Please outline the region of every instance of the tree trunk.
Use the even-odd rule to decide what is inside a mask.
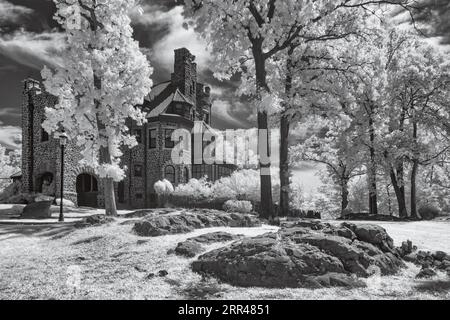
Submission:
[[[374,107],[375,106],[371,105],[371,112],[369,115],[370,144],[369,150],[370,154],[370,161],[368,173],[369,187],[369,215],[378,215],[377,196],[377,184],[376,180],[377,168],[375,153],[375,146],[374,148],[375,140],[375,133],[373,117]]]
[[[410,199],[410,205],[411,217],[415,219],[419,218],[418,217],[417,210],[417,198],[416,183],[416,179],[418,168],[418,163],[417,159],[414,159],[413,162],[411,173],[411,177],[410,184],[411,182]]]
[[[288,116],[286,113],[290,106],[286,102],[284,106],[285,109],[281,115],[280,124],[280,161],[279,165],[280,173],[280,202],[279,211],[282,216],[287,216],[289,212],[289,194],[290,190],[289,167],[289,163],[288,142],[290,125]],[[291,57],[295,48],[291,47],[288,51],[288,58],[286,63],[287,73],[285,80],[285,94],[287,99],[291,98],[292,80],[292,61]]]
[[[405,218],[408,216],[407,212],[405,196],[404,187],[399,182],[400,179],[396,178],[401,174],[403,174],[401,170],[399,173],[398,167],[397,172],[397,177],[393,168],[391,168],[390,175],[391,180],[396,196],[398,204],[399,212],[399,217],[401,218]],[[403,167],[403,165],[400,166]]]
[[[111,216],[117,215],[117,212],[115,199],[114,182],[112,178],[103,178],[104,184],[104,190],[105,210],[105,214]],[[107,147],[101,147],[100,152],[100,164],[111,164],[111,158],[109,150]]]
[[[263,163],[259,160],[260,172],[261,200],[261,204],[260,213],[261,217],[269,219],[274,217],[272,193],[271,177],[270,166],[271,166],[270,161],[267,163]],[[270,155],[270,145],[268,128],[267,113],[263,112],[258,112],[258,130],[265,130],[263,134],[267,139],[266,143],[267,143],[266,149]],[[261,146],[260,144],[266,142],[259,140],[258,144]],[[262,138],[262,135],[259,135],[259,138]]]
[[[105,214],[111,216],[117,215],[117,211],[116,207],[114,187],[114,182],[112,178],[103,178],[104,186]],[[112,162],[110,153],[109,146],[101,146],[99,152],[99,161],[100,165],[105,164],[111,164]],[[100,137],[106,126],[100,120],[97,112],[96,114],[97,128],[99,132]],[[94,73],[94,85],[97,90],[101,90],[101,79]],[[98,110],[101,102],[99,100],[95,100],[95,105]]]
[[[410,205],[411,217],[415,219],[419,218],[418,217],[417,210],[417,198],[416,179],[419,163],[419,162],[415,149],[414,153],[414,157],[412,161],[412,165],[410,183]],[[416,150],[417,146],[417,122],[413,120],[413,138],[415,143],[414,147]]]
[[[289,195],[290,189],[288,149],[289,123],[288,117],[283,115],[281,118],[280,129],[280,162],[279,166],[280,170],[280,214],[287,217],[289,210]]]
[[[349,194],[348,187],[348,180],[347,178],[343,178],[341,182],[341,216],[345,215],[344,214],[344,212],[348,206],[349,202],[348,199]]]
[[[260,213],[261,217],[270,219],[274,217],[272,190],[270,167],[270,160],[266,163],[261,162],[261,151],[259,159],[260,175],[260,192],[261,200]],[[252,47],[253,57],[254,55],[256,78],[256,91],[259,99],[261,99],[261,95],[264,91],[269,92],[266,80],[265,59],[262,48],[262,38],[253,39]],[[258,110],[257,120],[259,133],[258,136],[258,149],[263,151],[262,144],[266,142],[267,154],[270,157],[270,138],[268,130],[268,116],[266,110],[262,110]]]
[[[389,186],[390,185],[386,184],[386,191],[388,199],[387,198],[388,202],[388,211],[390,216],[393,216],[393,212],[392,208],[391,197],[390,193]]]

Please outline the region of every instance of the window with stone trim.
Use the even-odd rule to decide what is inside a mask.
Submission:
[[[173,185],[175,182],[175,168],[171,165],[167,165],[164,170],[164,178],[171,182]]]
[[[143,175],[143,166],[139,164],[135,164],[137,165],[134,165],[134,176],[137,177],[142,177]]]
[[[207,165],[201,164],[203,165],[193,165],[192,168],[192,178],[199,179],[203,178],[205,175],[209,181],[212,177],[212,167],[211,165]]]
[[[149,148],[152,149],[156,148],[157,142],[157,129],[149,129]]]
[[[172,141],[172,134],[174,130],[175,129],[165,129],[165,148],[173,148],[175,144],[174,145],[174,141]]]

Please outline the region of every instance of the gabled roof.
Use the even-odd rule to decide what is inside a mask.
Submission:
[[[158,116],[164,114],[171,102],[176,102],[185,103],[193,105],[192,101],[183,94],[177,87],[173,86],[171,82],[167,81],[156,85],[153,87],[150,93],[146,98],[147,102],[147,106],[151,109],[147,116],[149,118]]]

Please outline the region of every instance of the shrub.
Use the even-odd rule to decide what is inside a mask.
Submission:
[[[425,220],[431,220],[435,218],[439,215],[440,211],[438,208],[430,204],[425,204],[421,206],[418,211],[421,217]]]
[[[161,180],[163,181],[160,180],[156,182],[155,182],[154,186],[155,192],[159,195],[165,195],[173,193],[174,191],[173,184],[172,186],[171,182],[166,179]]]
[[[223,208],[225,211],[230,212],[248,213],[252,211],[253,207],[250,201],[236,200],[229,200],[224,203]]]
[[[211,183],[204,178],[199,179],[191,178],[187,184],[181,184],[176,187],[173,193],[173,196],[190,198],[192,200],[201,201],[205,200],[212,199],[212,187]]]

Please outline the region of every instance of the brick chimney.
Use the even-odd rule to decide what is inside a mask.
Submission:
[[[197,66],[195,62],[195,56],[190,53],[188,49],[184,48],[180,48],[175,50],[174,49],[175,54],[174,65],[174,71],[171,76],[171,80],[174,85],[187,97],[196,105],[197,76]]]

